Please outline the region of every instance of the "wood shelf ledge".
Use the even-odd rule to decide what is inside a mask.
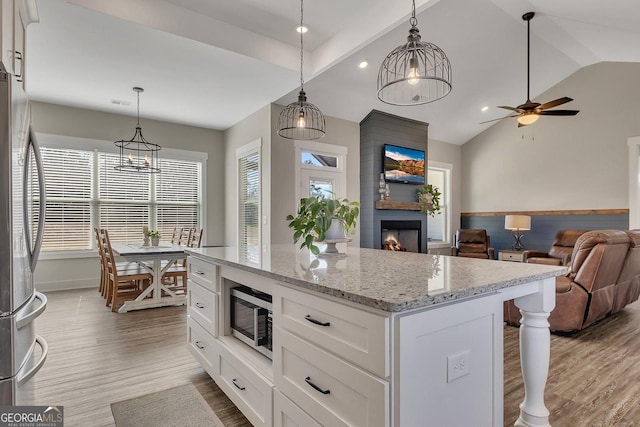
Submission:
[[[420,211],[420,206],[418,202],[395,201],[389,200],[377,200],[375,203],[375,209],[390,210],[401,210]]]

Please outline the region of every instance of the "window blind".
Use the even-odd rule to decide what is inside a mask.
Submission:
[[[200,228],[202,214],[201,191],[202,162],[165,159],[160,159],[161,174],[128,173],[115,170],[114,166],[119,162],[119,156],[109,153],[44,147],[42,153],[47,191],[47,211],[43,244],[43,251],[60,250],[81,250],[95,247],[93,226],[108,228],[112,242],[137,242],[143,239],[142,231],[144,226],[160,231],[163,239],[169,240],[174,227]],[[32,228],[37,226],[37,211],[39,200],[33,196],[29,209],[34,214]],[[37,177],[33,171],[29,183],[37,185]]]
[[[259,151],[244,155],[238,159],[239,187],[239,234],[238,239],[239,257],[241,261],[256,264],[260,264],[260,199],[261,195],[260,186],[260,158]]]

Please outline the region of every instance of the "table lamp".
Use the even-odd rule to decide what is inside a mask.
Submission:
[[[516,243],[512,247],[513,250],[521,251],[525,249],[521,241],[523,235],[523,231],[529,231],[531,228],[531,217],[527,215],[505,215],[505,229],[508,230],[513,231],[513,235]]]

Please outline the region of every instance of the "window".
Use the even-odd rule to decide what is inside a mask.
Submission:
[[[300,187],[296,189],[296,201],[302,197],[317,196],[323,196],[331,198],[341,198],[346,197],[346,159],[347,151],[346,147],[332,145],[315,141],[295,141],[296,153],[296,182],[300,182]]]
[[[261,211],[261,152],[260,148],[261,140],[257,140],[238,149],[236,153],[238,164],[238,240],[239,260],[243,262],[260,265],[261,229],[260,223]]]
[[[433,216],[427,215],[427,228],[428,246],[435,246],[439,243],[444,244],[450,244],[449,240],[451,219],[450,216],[450,187],[451,189],[450,178],[452,165],[443,163],[433,162],[429,162],[427,174],[427,183],[437,187],[441,194],[440,199],[440,213]]]
[[[190,156],[201,158],[190,160],[159,158],[160,174],[150,174],[122,172],[113,168],[120,158],[115,153],[60,147],[61,143],[41,147],[47,193],[47,210],[42,251],[89,250],[95,248],[93,228],[97,226],[108,228],[112,242],[142,241],[142,230],[144,226],[160,231],[162,237],[170,237],[174,227],[203,228],[202,184],[204,156]],[[39,201],[35,199],[34,204],[36,208]],[[164,150],[170,155],[173,150]]]

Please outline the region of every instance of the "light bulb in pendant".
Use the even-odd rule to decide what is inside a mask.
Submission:
[[[306,126],[306,121],[305,116],[303,111],[301,111],[298,119],[296,125],[299,128],[305,128]]]
[[[129,154],[128,159],[128,164],[133,164],[133,161],[132,156],[133,155]]]
[[[407,75],[408,81],[407,79],[408,84],[413,85],[411,86],[418,84],[420,79],[420,72],[417,59],[414,57],[412,57],[409,62],[409,71]]]
[[[150,164],[149,161],[145,155],[144,160],[144,165],[145,167],[149,167]]]

